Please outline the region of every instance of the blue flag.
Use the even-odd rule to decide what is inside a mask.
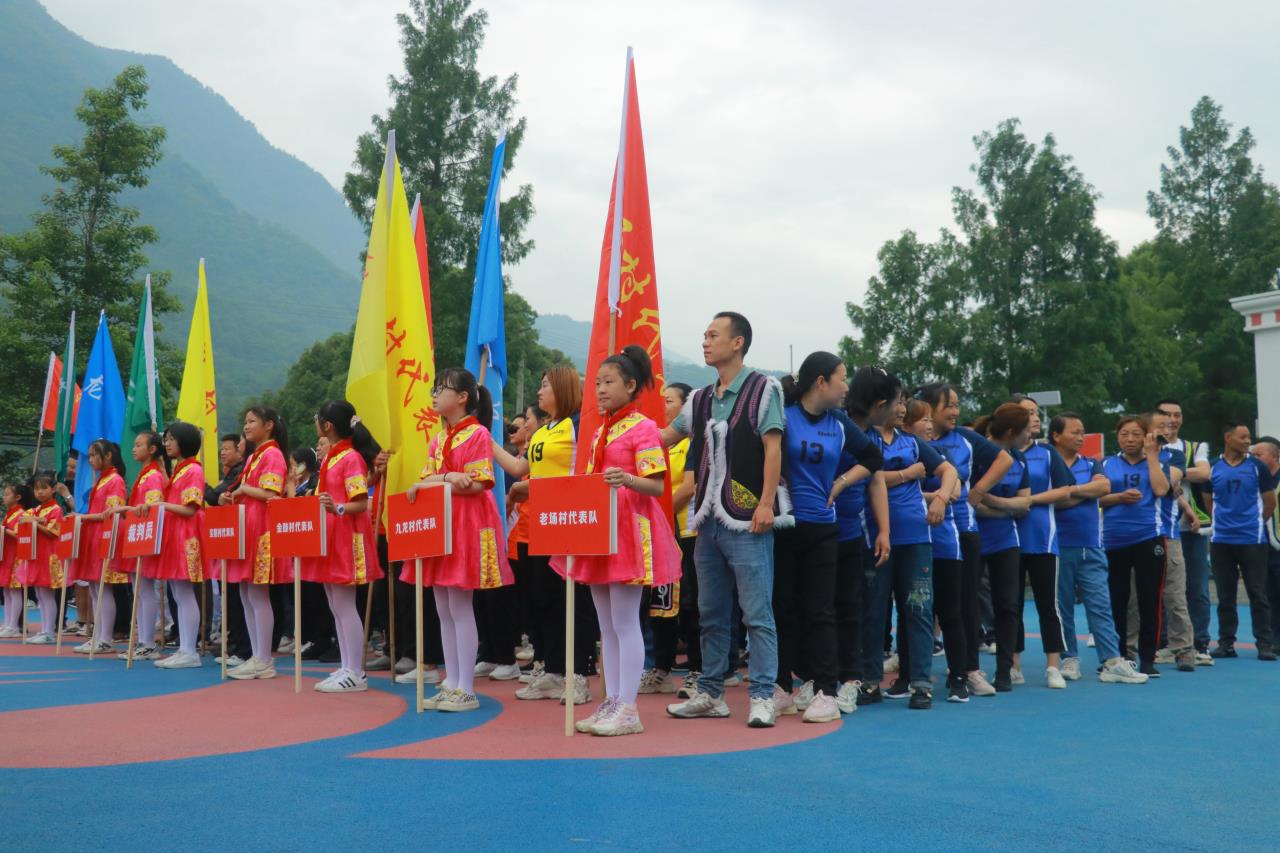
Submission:
[[[479,243],[464,366],[479,379],[483,374],[483,383],[489,390],[493,400],[493,420],[489,427],[494,440],[501,444],[505,442],[502,400],[507,374],[505,330],[504,291],[501,266],[501,236],[499,219],[500,187],[505,154],[505,133],[498,141],[493,154],[490,181],[486,197]],[[503,471],[495,465],[496,482],[492,494],[505,525],[505,487]]]
[[[74,491],[76,512],[88,512],[88,496],[96,476],[88,461],[88,450],[93,441],[104,438],[118,443],[122,433],[126,403],[125,394],[113,349],[104,312],[100,312],[99,324],[85,372],[82,399],[76,422],[72,446],[79,454]]]

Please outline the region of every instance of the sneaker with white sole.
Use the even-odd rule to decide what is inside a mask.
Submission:
[[[544,672],[541,676],[528,685],[516,691],[515,695],[517,699],[528,700],[560,699],[563,695],[565,682],[564,676],[556,674]]]
[[[416,684],[417,676],[416,670],[412,669],[408,671],[395,675],[395,683],[400,684]],[[424,667],[423,672],[423,678],[424,684],[438,684],[441,680],[438,669]]]
[[[510,681],[517,680],[520,675],[520,669],[518,664],[500,665],[494,668],[489,674],[490,679],[496,681]]]
[[[604,699],[590,715],[582,719],[575,722],[575,730],[581,733],[590,733],[594,725],[606,717],[612,710],[617,701],[612,697],[605,697]]]
[[[771,699],[775,712],[775,716],[783,716],[794,715],[799,712],[794,695],[785,691],[779,686],[775,685],[774,691]]]
[[[677,697],[683,699],[691,699],[698,691],[697,684],[702,672],[694,671],[690,671],[685,677],[682,684],[676,693]]]
[[[862,683],[857,680],[844,682],[838,687],[836,697],[837,706],[842,714],[851,714],[856,712],[858,693]]]
[[[293,654],[294,648],[294,642],[292,638],[288,637],[283,637],[280,642],[276,650],[278,653],[288,655]]]
[[[467,693],[459,689],[454,689],[436,705],[436,710],[440,712],[463,712],[479,710],[480,704],[477,696],[473,693]]]
[[[228,668],[233,668],[238,667],[244,664],[245,660],[236,655],[232,654],[228,656],[226,661]],[[218,664],[222,664],[222,657],[219,655],[214,658],[214,662]],[[137,657],[136,652],[134,657]]]
[[[1213,657],[1207,652],[1197,650],[1195,653],[1195,664],[1198,666],[1214,666],[1215,662]]]
[[[416,663],[414,659],[403,655],[395,664],[393,670],[398,675],[415,670]]]
[[[0,627],[0,638],[7,639],[19,637],[21,636],[21,629],[10,626]]]
[[[1025,685],[1025,678],[1021,669],[1019,668],[1014,668],[1010,670],[1010,681],[1012,685]]]
[[[1046,686],[1052,689],[1066,689],[1066,681],[1058,667],[1048,666],[1045,672]]]
[[[886,673],[896,673],[899,671],[900,663],[899,657],[897,653],[893,653],[885,658],[883,670]]]
[[[593,736],[610,737],[644,733],[644,728],[640,720],[637,706],[615,701],[608,713],[597,720],[589,730]]]
[[[1092,648],[1096,648],[1096,642],[1093,634],[1091,633],[1087,635],[1086,642],[1087,647]]]
[[[642,676],[638,692],[642,694],[671,694],[676,692],[678,688],[676,684],[671,681],[669,672],[655,668],[646,671]]]
[[[801,711],[805,711],[813,700],[814,696],[814,689],[813,680],[804,682],[795,695],[795,704],[797,709]]]
[[[730,716],[730,709],[721,697],[714,697],[707,693],[699,692],[692,698],[684,702],[667,705],[666,709],[668,714],[673,717],[686,719],[693,718],[724,718]]]
[[[316,685],[315,691],[325,693],[365,692],[368,688],[368,679],[364,673],[354,673],[346,669],[341,669],[330,679]]]
[[[526,637],[522,645],[516,648],[515,655],[517,661],[527,662],[534,659],[535,650]]]
[[[823,691],[818,691],[813,697],[804,712],[802,720],[807,723],[824,723],[839,720],[841,713],[835,698],[826,696]]]
[[[94,646],[94,641],[91,639],[72,648],[73,653],[77,654],[88,655]]]
[[[474,677],[484,677],[489,675],[498,668],[498,664],[482,661],[475,664],[474,673]]]
[[[996,695],[996,690],[989,682],[981,670],[968,673],[965,678],[967,690],[971,696],[976,696],[987,697]]]
[[[240,665],[229,670],[227,674],[230,678],[238,680],[252,680],[256,678],[258,672],[268,665],[261,661],[252,657]]]
[[[384,653],[371,658],[365,663],[365,671],[388,671],[391,667],[391,662],[389,657]]]
[[[589,703],[591,699],[589,687],[585,676],[576,673],[573,677],[572,696],[574,705],[580,705]],[[560,704],[564,705],[565,701],[563,694],[560,698]],[[569,681],[566,678],[566,690]]]
[[[157,648],[153,646],[139,646],[134,649],[133,656],[134,660],[155,660],[159,658],[160,654]],[[117,653],[118,660],[128,660],[128,650]]]
[[[970,698],[967,677],[956,675],[948,675],[946,683],[948,691],[947,702],[952,703],[963,704],[968,702]]]
[[[1137,671],[1129,661],[1121,656],[1110,659],[1104,663],[1102,670],[1099,674],[1099,680],[1106,683],[1121,683],[1140,684],[1148,681],[1148,676]]]
[[[1154,661],[1155,664],[1164,665],[1171,665],[1176,663],[1176,657],[1174,651],[1166,647],[1157,650]]]
[[[743,679],[740,673],[735,670],[727,673],[724,679],[723,686],[727,688],[735,687],[739,686],[743,683]]]
[[[543,661],[534,661],[530,670],[522,672],[519,677],[519,681],[524,684],[531,684],[539,678],[545,675],[545,665]]]
[[[28,636],[25,641],[25,644],[36,645],[46,645],[55,644],[55,638],[49,633],[42,632]]]
[[[982,654],[995,655],[997,652],[997,645],[993,642],[985,642],[979,644],[979,652]]]
[[[424,698],[422,705],[423,711],[432,711],[437,710],[440,703],[450,697],[455,690],[451,688],[446,688],[442,686],[437,692],[430,696]]]
[[[1069,681],[1079,680],[1081,677],[1080,662],[1078,658],[1070,657],[1063,659],[1060,671],[1063,678]]]
[[[747,726],[754,728],[768,728],[774,726],[777,712],[775,703],[773,699],[762,697],[751,697]]]
[[[178,651],[177,653],[161,659],[153,661],[154,666],[163,669],[172,669],[197,668],[202,666],[202,662],[199,656],[194,653]]]

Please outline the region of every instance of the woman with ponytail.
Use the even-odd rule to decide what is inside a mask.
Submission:
[[[487,425],[493,421],[493,404],[488,392],[469,371],[459,367],[441,371],[432,392],[433,407],[447,428],[432,439],[421,481],[408,489],[411,502],[427,484],[448,483],[452,490],[452,554],[423,560],[423,584],[433,589],[445,656],[446,676],[438,692],[423,703],[425,708],[448,712],[476,711],[480,706],[473,687],[479,641],[473,599],[474,590],[495,589],[515,582],[507,558],[503,524],[491,491],[495,484],[492,439]],[[407,583],[415,582],[415,568],[406,560],[400,578]]]
[[[344,399],[323,403],[315,417],[317,436],[327,441],[328,449],[319,472],[316,491],[324,510],[331,515],[327,520],[328,557],[303,559],[301,563],[302,580],[323,584],[333,618],[341,656],[340,667],[314,688],[323,694],[367,691],[367,677],[364,671],[363,625],[356,604],[356,586],[378,580],[384,576],[378,557],[369,503],[368,471],[379,451],[377,443],[360,421],[353,406]]]
[[[119,446],[105,439],[93,441],[88,450],[88,462],[97,474],[95,482],[89,494],[88,512],[81,515],[80,557],[76,561],[74,574],[77,580],[87,581],[92,604],[93,636],[73,650],[81,654],[101,654],[112,650],[113,627],[116,615],[115,597],[109,585],[128,583],[128,578],[119,559],[108,561],[103,578],[103,560],[97,555],[104,524],[113,517],[115,509],[126,504],[126,489],[123,477],[124,464]],[[103,583],[101,600],[98,596],[100,578]]]
[[[615,555],[574,557],[570,579],[590,586],[601,633],[607,694],[592,715],[577,723],[578,730],[600,736],[617,736],[644,732],[635,703],[644,667],[645,647],[640,625],[640,607],[645,588],[675,582],[680,576],[680,553],[667,515],[660,502],[665,486],[667,467],[659,426],[639,412],[635,399],[655,382],[651,362],[644,348],[632,344],[603,361],[595,379],[596,402],[605,419],[583,451],[591,453],[585,472],[603,474],[606,482],[617,490],[618,546]],[[556,557],[550,564],[562,575],[568,570],[564,559]]]

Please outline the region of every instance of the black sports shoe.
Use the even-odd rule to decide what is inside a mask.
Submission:
[[[948,680],[948,692],[947,701],[953,703],[968,703],[970,695],[965,678],[952,676]]]
[[[908,705],[909,709],[919,709],[921,710],[930,709],[932,705],[932,698],[930,690],[923,688],[915,688],[911,690],[911,696]]]
[[[907,698],[910,692],[909,684],[907,680],[899,676],[884,693],[885,697],[891,699],[900,699]]]
[[[1263,646],[1258,646],[1258,659],[1261,661],[1277,661],[1277,654],[1271,647]]]
[[[879,685],[867,684],[863,684],[859,689],[855,704],[860,707],[867,705],[881,703],[883,700],[883,695]]]
[[[998,693],[1003,693],[1012,692],[1012,686],[1011,677],[1008,671],[997,671],[995,678],[991,683]]]
[[[1146,675],[1150,678],[1157,678],[1161,677],[1161,674],[1154,664],[1150,662],[1143,662],[1139,668],[1139,672]]]
[[[1220,659],[1225,658],[1237,658],[1238,656],[1233,643],[1220,641],[1216,647],[1210,653],[1211,657]]]

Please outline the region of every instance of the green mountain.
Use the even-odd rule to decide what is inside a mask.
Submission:
[[[227,418],[243,398],[280,385],[290,364],[309,344],[351,324],[357,304],[363,231],[337,191],[309,166],[272,146],[220,96],[165,58],[97,47],[74,34],[53,19],[36,0],[0,1],[0,201],[0,231],[23,231],[52,183],[38,168],[52,162],[52,145],[79,141],[83,131],[73,114],[86,86],[103,87],[128,63],[146,67],[151,90],[144,120],[167,128],[164,160],[152,171],[150,185],[125,197],[159,233],[161,239],[148,250],[152,268],[173,271],[172,293],[187,306],[181,314],[160,318],[163,338],[184,345],[199,258],[206,259],[219,391]]]

